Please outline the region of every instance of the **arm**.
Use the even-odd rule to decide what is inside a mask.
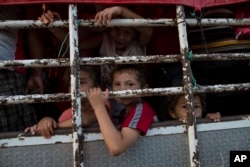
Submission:
[[[84,108],[82,108],[82,114],[81,112],[82,116],[81,114],[82,119],[82,123],[83,127],[87,127],[96,122],[97,122],[97,119],[95,114],[91,107],[89,108],[84,110]]]
[[[111,19],[117,16],[120,16],[124,18],[131,19],[141,19],[142,17],[125,7],[119,6],[113,6],[115,7],[110,7],[103,10],[97,13],[95,17],[95,21],[100,25],[107,25],[107,23],[111,21]],[[136,26],[135,29],[140,33],[138,42],[141,47],[145,47],[150,40],[151,38],[153,33],[153,29],[150,27],[140,27]]]
[[[82,111],[81,115],[82,119],[82,123],[83,127],[87,127],[91,125],[92,124],[97,121],[95,114],[93,110],[87,109],[89,110],[86,110]],[[68,128],[72,127],[72,120],[73,122],[72,118],[70,118],[66,120],[61,122],[57,123],[57,127],[60,128]]]
[[[98,34],[90,38],[79,42],[79,50],[85,50],[92,49],[96,47],[101,44],[102,40],[102,35]],[[59,13],[48,10],[47,12],[41,15],[38,19],[46,24],[50,24],[50,23],[55,21],[57,20],[61,20],[61,15],[60,17]],[[60,28],[50,28],[49,30],[53,33],[56,38],[61,42],[64,40],[67,34],[67,33],[64,29]]]
[[[108,113],[106,109],[105,104],[108,99],[109,95],[109,91],[107,89],[104,96],[103,94],[102,96],[102,92],[100,88],[92,88],[87,92],[87,96],[93,108],[97,118],[104,140],[109,150],[112,155],[116,156],[122,153],[128,149],[139,137],[140,135],[139,131],[134,129],[128,128],[124,128],[120,131],[118,130],[112,122]]]
[[[71,128],[72,126],[72,118],[69,119],[61,122],[59,122],[57,123],[57,127],[60,128]]]

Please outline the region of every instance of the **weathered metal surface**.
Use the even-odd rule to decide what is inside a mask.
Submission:
[[[205,157],[207,152],[203,153],[207,149],[205,144],[201,145],[207,138],[207,132],[210,138],[215,132],[204,125],[204,131],[200,131],[202,126],[198,126],[196,132],[196,120],[193,112],[192,99],[193,93],[212,92],[250,91],[250,83],[207,86],[203,86],[194,90],[192,87],[190,61],[187,59],[189,50],[187,41],[186,26],[217,26],[228,25],[233,26],[250,25],[250,19],[195,19],[185,18],[183,7],[177,5],[177,18],[169,19],[159,19],[155,20],[147,19],[115,19],[110,22],[107,27],[120,26],[178,26],[181,53],[176,55],[152,55],[148,56],[140,55],[136,55],[128,57],[119,57],[113,58],[109,57],[85,58],[79,58],[78,47],[78,36],[77,31],[78,27],[95,27],[93,20],[81,20],[76,17],[76,5],[69,5],[69,20],[57,21],[51,24],[46,25],[39,21],[29,20],[5,20],[1,20],[0,29],[17,28],[44,28],[69,27],[70,31],[70,59],[60,59],[27,60],[19,61],[4,61],[0,62],[0,68],[5,69],[15,67],[44,67],[71,66],[71,94],[60,94],[17,96],[0,96],[0,105],[8,104],[45,102],[54,101],[67,101],[72,100],[73,114],[73,123],[72,144],[67,144],[71,140],[64,140],[59,136],[55,136],[56,141],[41,142],[35,143],[39,138],[27,138],[21,135],[14,139],[1,139],[0,157],[4,157],[8,154],[7,150],[11,152],[11,160],[1,159],[0,166],[14,166],[22,164],[34,166],[38,166],[37,164],[45,166],[83,166],[83,161],[88,166],[140,166],[145,163],[150,166],[188,166],[201,166],[218,166],[216,162],[218,157],[222,159],[222,165],[228,166],[228,157],[224,157],[232,147],[231,141],[226,141],[226,145],[217,140],[216,143],[223,147],[223,152],[215,157],[208,154],[209,158]],[[90,65],[133,63],[151,63],[176,62],[181,61],[183,68],[183,79],[184,83],[183,87],[169,88],[146,89],[140,90],[111,92],[111,98],[118,97],[145,96],[180,94],[184,94],[187,101],[188,111],[188,120],[186,126],[180,125],[170,128],[173,134],[163,134],[169,131],[164,127],[159,127],[151,129],[146,137],[141,138],[128,152],[117,158],[111,157],[108,153],[100,133],[85,133],[82,136],[81,119],[81,108],[80,104],[81,98],[85,97],[84,93],[79,92],[79,65],[91,64]],[[193,60],[201,61],[240,60],[249,60],[249,53],[233,54],[197,54],[193,56]],[[65,162],[65,158],[61,158],[59,164],[55,161],[63,152],[48,154],[44,148],[51,144],[56,147],[52,148],[56,150],[58,145],[65,146],[70,148],[70,162]],[[235,134],[239,133],[240,137],[246,137],[243,135],[249,134],[249,127],[246,128],[242,125],[244,121],[240,121],[223,131],[222,135],[226,135],[226,139],[230,139],[232,131]],[[39,150],[39,154],[37,157],[38,162],[33,161],[30,157],[34,157],[30,152],[25,155],[18,152],[17,149],[22,148],[21,153],[26,149],[30,149],[29,145],[33,142]],[[198,139],[202,149],[202,154],[198,154],[197,143]],[[26,155],[31,162],[21,162],[22,160],[27,159]],[[249,148],[249,142],[245,144],[245,148]],[[12,147],[15,146],[21,146],[26,143],[26,147]],[[43,144],[42,149],[36,144]],[[213,124],[223,126],[223,123]],[[178,127],[178,133],[173,133]],[[10,142],[15,144],[9,147]],[[216,133],[216,139],[220,135]],[[174,153],[168,150],[176,150]],[[54,161],[43,161],[49,159]],[[214,150],[219,149],[216,146]],[[15,155],[19,156],[16,159]],[[86,139],[85,143],[82,142]],[[173,159],[165,158],[169,157]],[[238,129],[233,128],[238,127]]]
[[[250,25],[250,19],[248,18],[239,19],[233,18],[204,18],[198,19],[186,18],[185,20],[188,26],[199,26],[201,25],[205,27],[210,26],[243,26]]]
[[[88,167],[111,166],[118,166],[125,167],[130,166],[137,167],[146,166],[144,167],[159,166],[174,166],[179,167],[188,166],[188,141],[185,130],[185,124],[178,121],[169,121],[162,123],[154,123],[145,137],[141,137],[130,149],[120,156],[116,157],[112,157],[109,153],[98,129],[94,128],[96,130],[86,129],[84,136],[83,149],[88,151],[84,151],[84,166]],[[45,166],[52,167],[56,166],[69,167],[73,166],[72,137],[71,131],[67,130],[66,133],[60,132],[60,134],[56,133],[57,134],[50,139],[45,139],[39,136],[32,137],[32,136],[25,137],[24,140],[18,140],[17,133],[11,137],[3,137],[0,141],[0,146],[3,143],[7,143],[5,148],[0,148],[0,166],[3,167],[15,166],[22,167]],[[241,119],[237,117],[223,117],[221,122],[214,122],[204,119],[199,120],[197,124],[197,134],[199,141],[198,145],[200,156],[200,163],[202,167],[221,166],[229,166],[229,156],[231,150],[250,150],[250,144],[249,138],[250,130],[250,116],[242,116]]]
[[[135,56],[113,57],[87,57],[89,58],[83,57],[85,58],[81,57],[79,59],[79,64],[82,65],[91,65],[114,64],[119,64],[126,63],[124,64],[153,63],[171,63],[180,61],[182,55],[178,54],[173,54],[171,55],[155,55],[141,56],[139,55]],[[2,69],[6,69],[16,67],[30,68],[31,67],[59,67],[57,66],[64,67],[69,66],[69,58],[60,58],[56,59],[40,59],[20,60],[16,60],[0,61],[0,68]],[[246,60],[250,60],[250,54],[248,53],[213,53],[209,54],[193,54],[193,58],[192,56],[193,61],[215,61]]]
[[[69,27],[69,22],[68,20],[64,20],[56,21],[47,25],[38,20],[0,20],[0,29],[17,28],[31,29],[32,28],[54,28],[58,27],[65,28]],[[115,19],[111,20],[111,22],[107,24],[107,27],[122,26],[131,26],[129,27],[138,26],[149,26],[153,27],[166,26],[177,26],[177,23],[175,18],[163,19],[165,18],[161,18],[157,19]],[[193,18],[186,18],[183,20],[187,25],[188,26],[200,26],[201,23],[204,27],[207,26],[241,26],[250,25],[250,19],[248,18],[241,19],[229,18],[223,19],[225,18],[216,18],[218,19],[210,18],[203,18],[199,19]],[[98,27],[98,25],[94,24],[94,22],[92,19],[88,20],[78,19],[78,23],[79,27]]]
[[[73,148],[73,161],[74,167],[83,167],[83,150],[82,145],[83,147],[82,132],[82,124],[81,109],[81,105],[80,84],[80,67],[79,62],[78,35],[77,11],[77,6],[75,5],[69,5],[69,34],[70,54],[71,84],[71,101],[73,113],[72,120],[72,126]]]
[[[200,162],[199,161],[197,142],[198,143],[195,127],[196,129],[195,119],[195,115],[193,107],[193,100],[192,102],[193,96],[193,85],[191,77],[192,77],[192,72],[190,64],[190,60],[188,59],[189,49],[187,37],[187,30],[185,20],[185,12],[183,6],[177,6],[176,11],[177,15],[178,31],[180,47],[181,59],[182,68],[183,76],[183,90],[187,104],[187,106],[188,116],[186,125],[188,138],[189,158],[189,163],[191,167],[198,167]]]
[[[27,95],[5,96],[0,96],[0,105],[12,104],[25,103],[36,103],[53,102],[57,102],[70,101],[71,95],[68,93],[58,93],[56,94],[47,94],[39,95],[41,94],[31,95]],[[182,87],[172,87],[168,88],[153,88],[133,90],[114,91],[110,91],[110,98],[123,97],[131,97],[138,96],[142,97],[147,96],[162,96],[169,95],[184,94],[183,89]],[[240,84],[230,84],[222,85],[204,86],[200,86],[193,90],[193,93],[206,93],[204,92],[215,93],[232,92],[249,91],[250,89],[250,83],[244,83]],[[84,92],[80,92],[81,98],[85,98],[86,94]]]
[[[0,68],[3,69],[17,67],[29,68],[30,67],[57,67],[59,66],[64,67],[69,66],[69,59],[67,58],[61,58],[57,59],[41,59],[23,60],[14,60],[0,61]]]

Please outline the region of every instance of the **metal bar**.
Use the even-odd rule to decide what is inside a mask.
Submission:
[[[198,145],[198,141],[196,129],[196,119],[195,114],[193,108],[193,91],[192,87],[191,70],[190,61],[188,60],[188,56],[189,52],[186,28],[185,18],[185,14],[183,6],[178,6],[177,4],[176,10],[178,27],[178,31],[180,47],[181,59],[183,75],[183,90],[185,94],[185,98],[187,103],[188,118],[187,121],[186,126],[188,133],[188,143],[189,151],[190,163],[190,167],[194,167],[194,166],[198,167],[200,163],[199,160]]]
[[[25,103],[36,103],[53,102],[57,102],[70,101],[71,99],[71,94],[67,93],[57,93],[55,94],[47,94],[39,95],[41,94],[27,95],[3,96],[0,96],[0,105],[14,104]],[[183,89],[182,87],[171,87],[169,88],[152,88],[144,89],[132,90],[114,91],[110,91],[110,98],[122,97],[126,97],[141,96],[139,97],[148,96],[160,96],[173,95],[184,94]],[[220,85],[204,86],[200,86],[193,90],[194,93],[216,93],[231,92],[250,91],[250,83],[242,83],[240,84],[234,84]],[[81,98],[85,98],[86,96],[84,92],[80,92],[80,94]]]
[[[70,25],[68,20],[64,20],[56,21],[47,25],[38,20],[1,20],[0,23],[0,29],[19,28],[27,29],[38,28],[55,28],[57,27],[66,28]],[[176,19],[173,19],[160,18],[156,19],[112,19],[110,23],[107,24],[107,27],[122,26],[127,26],[131,27],[136,26],[149,26],[153,27],[172,26],[177,26],[177,24]],[[239,19],[233,18],[225,18],[227,19],[219,18],[203,18],[199,19],[193,18],[186,18],[182,20],[189,26],[200,26],[201,24],[206,27],[211,26],[243,26],[250,25],[250,19],[248,18]],[[91,19],[87,20],[79,19],[77,21],[79,25],[79,27],[98,27],[98,25],[95,25],[94,21]]]
[[[79,60],[80,65],[86,65],[84,64],[92,65],[113,64],[113,63],[117,64],[121,64],[125,63],[130,64],[137,63],[169,63],[176,62],[180,61],[180,54],[172,54],[170,55],[153,55],[143,56],[137,55],[139,56],[109,57],[80,57]],[[69,66],[69,58],[60,58],[56,59],[40,59],[18,60],[14,60],[0,61],[0,68],[3,69],[7,69],[15,67],[15,68],[22,67],[22,68],[41,67],[45,68],[52,67],[65,67]],[[194,54],[193,57],[193,61],[220,61],[243,60],[250,60],[250,53],[213,53],[209,54]]]
[[[34,145],[42,145],[62,143],[69,143],[73,142],[72,139],[72,135],[69,131],[62,133],[57,132],[56,130],[56,134],[51,137],[50,139],[46,139],[42,136],[27,136],[27,134],[20,134],[16,133],[14,134],[2,133],[2,138],[0,138],[0,148],[19,147]],[[225,120],[229,117],[223,117],[221,121],[217,122],[208,121],[205,119],[199,121],[201,121],[197,126],[197,132],[214,131],[225,130],[230,129],[245,128],[250,127],[250,115],[245,115],[240,118],[234,116],[229,120]],[[170,122],[165,122],[154,124],[154,127],[151,127],[146,135],[147,136],[151,136],[168,135],[184,133],[187,131],[183,123],[176,121]],[[90,142],[94,141],[103,140],[102,134],[98,131],[84,132],[84,142]]]
[[[70,52],[70,56],[71,78],[71,97],[72,101],[71,101],[73,113],[72,131],[73,139],[73,158],[74,162],[73,163],[75,167],[83,167],[83,154],[82,141],[83,143],[82,134],[82,130],[81,109],[81,104],[80,87],[79,68],[80,70],[79,59],[78,38],[78,32],[77,11],[77,6],[72,4],[69,4],[69,36]]]

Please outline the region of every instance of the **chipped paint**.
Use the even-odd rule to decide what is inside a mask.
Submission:
[[[0,147],[9,147],[35,145],[65,143],[72,143],[73,147],[74,161],[74,166],[83,166],[83,156],[82,142],[94,141],[99,140],[103,140],[101,132],[87,133],[82,134],[81,121],[81,98],[86,97],[84,92],[79,92],[79,65],[83,65],[87,64],[92,65],[134,63],[169,63],[181,61],[183,74],[184,87],[162,88],[157,88],[136,90],[114,91],[110,93],[111,98],[120,97],[145,96],[164,96],[174,94],[185,94],[185,98],[187,102],[188,114],[188,121],[180,125],[155,127],[150,129],[147,136],[164,135],[179,133],[187,133],[189,141],[190,166],[199,166],[199,155],[197,145],[198,142],[196,133],[202,131],[208,131],[222,129],[227,129],[249,127],[250,116],[243,116],[241,120],[237,120],[225,122],[196,124],[196,120],[194,116],[192,99],[193,93],[243,91],[250,90],[250,83],[204,86],[198,88],[194,90],[192,86],[190,74],[191,74],[190,62],[188,58],[189,47],[187,41],[186,26],[208,26],[229,25],[233,26],[246,25],[250,25],[250,19],[205,19],[185,18],[185,13],[183,7],[177,6],[176,10],[177,18],[152,20],[150,19],[114,19],[109,23],[107,27],[120,26],[150,26],[154,27],[165,26],[178,26],[180,45],[180,54],[172,55],[151,55],[147,56],[141,55],[135,55],[127,57],[109,57],[79,58],[78,43],[78,27],[96,27],[94,20],[79,20],[77,17],[77,10],[76,5],[69,5],[69,20],[56,21],[48,25],[43,24],[41,21],[27,20],[16,20],[12,21],[6,20],[1,20],[0,29],[17,28],[31,29],[32,28],[62,28],[69,27],[70,31],[70,58],[51,59],[29,60],[0,61],[0,69],[6,69],[20,67],[28,68],[31,67],[63,67],[70,66],[71,70],[71,94],[52,94],[38,95],[16,96],[0,96],[0,105],[24,103],[40,103],[47,102],[72,101],[73,117],[73,133],[69,134],[57,135],[48,140],[40,136],[27,136],[20,134],[12,138],[6,138],[0,139]],[[198,61],[209,61],[240,60],[250,60],[250,53],[229,53],[225,54],[221,53],[219,54],[194,54],[193,60]]]

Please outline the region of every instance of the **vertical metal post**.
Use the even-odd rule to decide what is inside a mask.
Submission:
[[[73,147],[73,151],[74,167],[84,166],[83,165],[83,151],[82,146],[83,142],[82,137],[82,130],[81,109],[81,101],[80,88],[79,71],[80,67],[79,63],[79,59],[78,38],[78,31],[77,6],[72,4],[69,4],[69,36],[70,54],[70,58],[71,80],[71,98],[72,102],[73,118],[72,127]]]
[[[201,164],[199,164],[198,147],[198,141],[196,131],[196,121],[195,114],[193,111],[193,93],[191,75],[191,71],[190,62],[188,59],[189,50],[188,47],[185,17],[184,9],[183,6],[177,5],[176,9],[177,17],[178,30],[180,46],[181,58],[182,67],[183,75],[183,88],[185,96],[186,102],[187,100],[188,117],[186,125],[188,134],[189,155],[190,159],[190,167],[197,167]]]

